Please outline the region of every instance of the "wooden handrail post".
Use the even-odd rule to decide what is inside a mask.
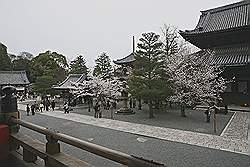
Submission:
[[[37,156],[33,153],[24,147],[23,148],[23,160],[27,162],[35,162],[37,160]]]
[[[47,153],[52,155],[55,154],[60,153],[60,144],[59,144],[57,139],[53,138],[53,136],[49,135],[46,136],[47,141],[46,146],[46,151]]]

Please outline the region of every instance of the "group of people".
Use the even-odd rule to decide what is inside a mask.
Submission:
[[[53,99],[51,102],[47,99],[43,100],[42,102],[38,103],[37,102],[36,100],[35,103],[31,104],[32,105],[28,104],[26,106],[26,111],[28,116],[30,115],[30,111],[32,115],[35,115],[35,112],[43,112],[43,110],[48,111],[49,111],[50,106],[53,112],[55,108],[55,102]]]
[[[35,115],[35,107],[36,109],[35,104],[32,104],[30,108],[29,104],[27,104],[26,107],[27,116],[31,115],[30,114],[30,111],[32,115]]]
[[[108,98],[106,101],[102,100],[98,100],[95,104],[93,108],[94,108],[94,118],[102,118],[102,112],[101,107],[102,105],[105,110],[110,110],[111,112],[111,119],[113,119],[113,110],[116,109],[117,105],[116,101],[110,101]]]

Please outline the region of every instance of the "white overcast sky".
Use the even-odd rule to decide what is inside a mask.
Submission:
[[[200,15],[200,11],[239,1],[241,0],[0,0],[0,41],[8,47],[8,52],[17,54],[22,51],[26,51],[36,55],[47,50],[55,51],[66,56],[69,61],[73,59],[79,54],[84,55],[89,66],[93,66],[95,58],[102,52],[107,52],[112,60],[126,56],[132,51],[132,36],[134,35],[138,41],[141,33],[150,31],[159,32],[160,27],[165,23],[176,26],[181,30],[192,29],[196,26]]]

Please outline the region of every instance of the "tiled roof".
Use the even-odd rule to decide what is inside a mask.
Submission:
[[[25,71],[0,71],[0,85],[26,85],[30,84],[29,80],[28,79]]]
[[[133,62],[135,61],[134,53],[132,53],[127,56],[121,59],[117,59],[119,60],[114,61],[114,63],[119,65]]]
[[[66,79],[57,86],[53,87],[55,89],[75,89],[75,86],[72,84],[76,83],[80,83],[84,80],[86,79],[86,75],[80,74],[70,74]]]
[[[240,45],[235,45],[227,46],[216,48],[214,48],[214,51],[215,55],[214,55],[212,64],[215,64],[229,66],[234,66],[250,64],[250,44],[244,44]]]
[[[179,32],[182,34],[198,34],[202,33],[213,32],[232,29],[246,26],[250,26],[250,2],[249,0],[245,0],[239,2],[224,6],[204,11],[201,12],[202,14],[196,27],[194,30],[187,31],[187,30],[183,32],[184,31]]]

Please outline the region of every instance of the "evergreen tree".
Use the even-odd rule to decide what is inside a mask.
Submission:
[[[73,74],[83,74],[87,75],[88,71],[88,68],[86,66],[86,62],[83,56],[81,55],[80,54],[77,58],[70,62],[70,73]]]
[[[10,57],[8,55],[7,51],[7,47],[1,43],[0,44],[0,71],[3,70],[3,71],[6,70],[12,70],[12,65]]]
[[[17,55],[11,55],[13,70],[20,71],[18,70],[22,70],[26,71],[27,75],[28,78],[30,82],[34,82],[34,80],[32,80],[32,78],[30,74],[31,70],[31,60],[33,57],[33,55],[27,52],[21,52],[20,54],[16,56]]]
[[[66,70],[68,66],[66,59],[66,57],[62,55],[55,52],[47,51],[45,53],[41,53],[36,57],[32,59],[31,66],[31,75],[33,79],[35,82],[34,86],[34,90],[39,92],[40,93],[44,94],[50,92],[47,90],[51,90],[51,86],[54,84],[59,82],[63,80],[66,76],[67,71]]]
[[[136,60],[132,72],[132,76],[129,81],[129,90],[132,95],[133,96],[139,99],[142,99],[148,102],[149,108],[149,119],[154,117],[152,108],[153,102],[157,102],[166,99],[170,92],[168,86],[168,78],[165,70],[161,47],[162,47],[162,43],[158,41],[160,36],[152,32],[142,34],[142,38],[140,38],[140,42],[138,45],[138,50],[135,55]]]
[[[99,76],[100,75],[104,77],[109,77],[111,74],[113,70],[111,63],[111,61],[108,55],[104,52],[103,53],[99,55],[97,59],[95,60],[96,64],[95,68],[94,69],[93,75],[95,76]]]

